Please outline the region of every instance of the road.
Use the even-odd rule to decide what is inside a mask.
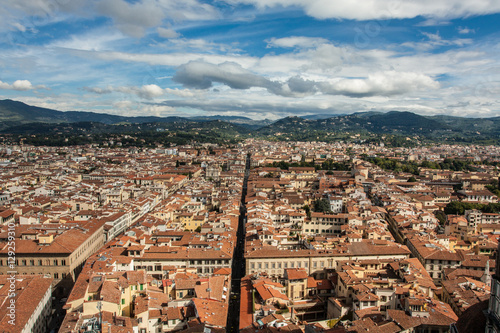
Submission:
[[[245,232],[246,212],[245,199],[247,191],[247,185],[250,166],[250,156],[247,156],[245,174],[242,193],[240,209],[240,214],[237,235],[237,240],[235,250],[233,255],[232,270],[231,293],[231,297],[229,301],[228,317],[227,322],[226,331],[230,333],[238,332],[239,325],[240,303],[240,290],[241,278],[245,276],[244,244]]]

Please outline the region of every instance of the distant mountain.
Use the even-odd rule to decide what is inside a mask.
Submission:
[[[385,113],[381,112],[361,112],[348,115],[337,116],[325,119],[305,119],[301,117],[289,117],[278,120],[274,123],[257,130],[258,135],[267,137],[276,136],[281,139],[292,140],[324,140],[329,141],[341,138],[348,138],[355,134],[362,135],[367,139],[377,136],[390,135],[410,137],[417,137],[421,139],[447,141],[451,143],[456,142],[475,142],[492,143],[500,141],[500,117],[488,118],[467,118],[443,116],[424,116],[409,112],[390,111]]]
[[[254,120],[250,118],[241,116],[228,116],[217,115],[213,116],[203,116],[191,117],[187,119],[198,121],[206,121],[219,120],[235,124],[243,125],[252,128],[259,128],[270,124],[274,121],[268,119],[260,120]]]
[[[151,123],[156,122],[160,123],[181,122],[189,121],[202,122],[207,121],[220,120],[236,124],[246,125],[255,129],[269,124],[273,122],[268,120],[253,120],[247,117],[229,116],[184,117],[174,117],[176,116],[164,117],[147,116],[131,117],[92,112],[78,111],[69,111],[63,112],[50,109],[31,106],[18,101],[8,100],[0,100],[0,130],[13,126],[36,122],[45,123],[63,123],[86,122],[96,122],[105,124],[134,123]]]
[[[128,117],[101,113],[78,111],[71,111],[63,112],[41,107],[31,106],[21,102],[10,100],[0,100],[0,121],[3,128],[15,125],[37,122],[46,123],[62,123],[85,122],[97,122],[105,124],[115,124],[124,122],[133,123],[158,122],[163,122],[186,121],[181,117]]]
[[[339,113],[341,114],[320,114],[306,115],[298,116],[301,118],[310,120],[327,119],[329,118],[343,116],[347,114]]]
[[[486,118],[465,118],[442,115],[432,116],[424,116],[409,112],[392,111],[388,112],[380,112],[372,111],[329,117],[325,114],[283,118],[273,122],[267,119],[257,120],[239,116],[160,117],[129,117],[92,112],[72,111],[64,112],[32,106],[12,100],[2,100],[0,104],[0,130],[5,133],[10,133],[19,135],[61,133],[69,136],[73,133],[81,135],[96,135],[119,134],[137,135],[139,133],[167,133],[171,137],[182,137],[186,140],[199,140],[210,139],[211,142],[243,139],[249,137],[279,140],[324,141],[346,140],[369,141],[378,142],[389,139],[400,144],[408,142],[433,141],[456,143],[473,143],[500,144],[500,117]],[[148,134],[147,138],[157,136]]]
[[[446,129],[448,126],[433,119],[431,119],[409,112],[400,112],[392,111],[385,113],[376,113],[372,112],[366,113],[359,113],[322,119],[305,119],[301,117],[289,117],[281,119],[272,124],[262,128],[258,131],[264,134],[270,134],[281,131],[288,130],[296,130],[301,131],[306,130],[310,131],[347,132],[358,132],[363,131],[377,133],[390,133],[394,132],[411,133],[425,132]]]

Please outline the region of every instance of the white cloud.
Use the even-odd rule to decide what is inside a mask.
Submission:
[[[12,23],[13,26],[19,30],[19,31],[24,32],[27,30],[25,26],[24,26],[18,22],[16,22]]]
[[[84,87],[83,89],[89,92],[91,92],[97,94],[108,94],[113,92],[115,90],[111,87],[104,88],[96,87]]]
[[[150,116],[163,117],[173,115],[178,115],[178,113],[174,107],[164,105],[150,104],[145,104],[140,102],[136,102],[128,100],[120,101],[113,104],[113,113],[128,116]]]
[[[125,33],[134,37],[142,37],[145,33],[146,29],[160,25],[165,16],[163,12],[156,2],[152,1],[145,1],[137,2],[132,4],[123,0],[107,0],[99,2],[98,7],[99,12],[112,18],[117,28]]]
[[[324,93],[336,95],[342,95],[354,97],[377,96],[389,96],[430,89],[438,89],[440,84],[428,76],[420,73],[402,72],[390,71],[375,73],[370,75],[365,79],[342,79],[338,82],[321,84],[321,89]]]
[[[176,89],[165,88],[164,90],[166,94],[177,95],[175,96],[184,97],[192,97],[196,95],[192,90],[184,89],[180,89],[174,88]]]
[[[161,96],[165,94],[164,90],[158,86],[153,84],[149,84],[151,85],[145,85],[138,89],[137,92],[138,96],[147,99],[153,99],[153,98]]]
[[[11,90],[22,91],[26,91],[36,89],[48,89],[43,85],[41,85],[33,86],[31,82],[27,80],[17,80],[10,84],[0,81],[0,89]]]
[[[179,113],[176,108],[164,105],[156,105],[142,104],[139,108],[139,115],[146,115],[144,114],[160,117],[173,116],[177,116],[180,114]]]
[[[473,39],[457,38],[447,40],[442,38],[439,34],[439,32],[433,33],[421,32],[426,38],[427,40],[420,42],[406,42],[401,45],[408,47],[413,48],[420,51],[427,51],[442,46],[451,46],[462,47],[473,43]]]
[[[299,47],[306,48],[318,46],[319,44],[323,44],[328,43],[328,40],[318,37],[291,36],[293,37],[277,38],[273,38],[265,42],[268,43],[267,47],[279,47],[286,48]]]
[[[154,27],[159,27],[165,19],[170,19],[175,21],[192,20],[200,20],[213,19],[218,16],[217,11],[210,4],[202,4],[195,0],[186,0],[182,1],[168,0],[143,0],[133,3],[128,2],[124,0],[102,0],[98,3],[97,8],[100,13],[112,18],[118,29],[131,36],[136,37],[141,37],[145,34],[147,29]],[[161,34],[173,36],[175,31],[167,29],[161,28],[157,30]],[[167,38],[175,38],[173,37],[164,37]]]
[[[466,34],[475,33],[475,30],[473,29],[471,29],[467,27],[458,27],[458,32],[461,34]]]
[[[181,90],[181,89],[162,88],[157,85],[153,84],[145,85],[140,87],[126,86],[122,86],[116,87],[108,86],[104,88],[98,87],[84,87],[83,89],[89,92],[101,95],[108,94],[115,92],[123,93],[129,95],[133,95],[137,96],[141,98],[150,100],[161,96],[168,95],[173,95],[183,97],[191,97],[195,96],[195,92],[185,89]]]
[[[21,31],[34,28],[38,25],[42,25],[53,20],[57,20],[68,15],[80,18],[103,16],[109,17],[120,31],[130,36],[139,38],[143,36],[149,28],[160,27],[165,20],[177,22],[188,20],[194,21],[212,19],[219,17],[217,10],[211,5],[193,0],[140,0],[132,2],[124,0],[92,0],[72,1],[64,0],[60,1],[48,0],[17,0],[9,2],[4,0],[0,9],[0,28],[11,30],[14,28]],[[172,35],[172,32],[164,31],[162,33]]]
[[[326,19],[330,18],[341,19],[365,20],[382,19],[396,19],[413,18],[420,16],[435,18],[454,18],[495,13],[500,12],[500,2],[493,0],[480,0],[476,1],[462,0],[431,0],[409,1],[379,0],[366,1],[364,0],[352,0],[348,1],[340,0],[226,0],[226,2],[234,4],[237,3],[252,4],[259,8],[264,8],[280,6],[286,7],[291,6],[295,6],[302,7],[307,14],[318,19]]]
[[[158,30],[157,31],[159,36],[167,39],[176,38],[177,38],[181,35],[173,29],[160,27],[156,29]]]
[[[53,47],[65,48],[70,49],[76,50],[95,51],[103,51],[107,50],[112,49],[112,44],[125,38],[126,38],[122,33],[115,31],[107,31],[110,29],[96,29],[77,35],[72,35],[65,39],[60,39],[55,41],[47,46],[48,48]]]
[[[29,90],[33,89],[33,87],[30,81],[26,80],[16,80],[12,85],[12,89],[15,90]]]
[[[133,62],[146,63],[151,65],[174,66],[180,66],[190,61],[199,60],[214,63],[220,63],[228,61],[240,63],[246,67],[250,67],[256,63],[258,59],[253,57],[247,56],[217,54],[187,53],[180,52],[159,54],[147,53],[109,52],[91,52],[87,53],[81,53],[82,56],[95,58],[96,57],[101,59],[110,61],[117,60],[129,62]]]

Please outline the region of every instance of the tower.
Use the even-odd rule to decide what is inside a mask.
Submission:
[[[481,278],[481,281],[486,284],[486,285],[491,286],[491,282],[492,278],[491,279],[490,269],[489,260],[487,260],[485,270]]]

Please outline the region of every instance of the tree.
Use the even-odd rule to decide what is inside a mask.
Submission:
[[[442,211],[438,210],[434,212],[434,214],[439,221],[440,225],[443,226],[445,225],[447,219],[446,214]]]
[[[406,181],[409,182],[417,182],[417,179],[413,176],[412,176]]]
[[[311,216],[311,211],[309,206],[308,205],[304,205],[303,208],[303,209],[305,212],[308,218],[312,217]]]
[[[464,203],[457,201],[453,201],[449,203],[448,203],[445,208],[444,210],[445,214],[450,214],[463,215],[465,210]]]
[[[330,212],[330,204],[328,200],[324,198],[314,201],[314,203],[313,210],[316,212],[321,212],[323,213]]]

